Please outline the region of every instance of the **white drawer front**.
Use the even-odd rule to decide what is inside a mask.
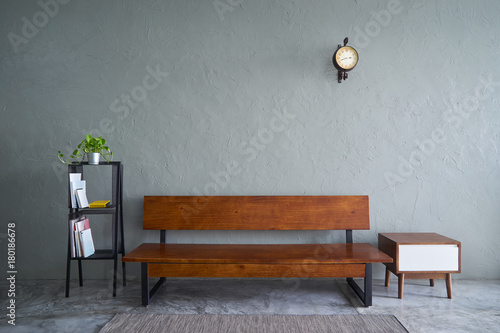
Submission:
[[[459,267],[459,249],[457,245],[399,245],[399,271],[458,271]]]

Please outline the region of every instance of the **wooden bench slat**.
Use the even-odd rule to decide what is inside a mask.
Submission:
[[[365,277],[365,266],[362,264],[305,264],[298,265],[294,264],[227,264],[223,265],[213,264],[148,264],[148,275],[151,277],[188,277],[195,278],[199,277],[222,278],[322,278],[336,278],[348,276],[355,278],[361,278]]]
[[[197,196],[144,196],[143,228],[147,230],[348,230],[369,230],[369,203],[368,196],[211,196],[207,197]]]
[[[195,244],[170,244],[144,243],[121,259],[125,262],[138,262],[184,264],[275,264],[301,264],[362,263],[391,263],[393,259],[370,244],[365,243],[313,244]]]

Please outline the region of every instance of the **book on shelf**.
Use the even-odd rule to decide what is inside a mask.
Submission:
[[[80,231],[79,237],[80,236],[81,249],[82,251],[81,253],[83,257],[88,257],[96,252],[95,251],[95,250],[91,232],[90,228]]]
[[[75,235],[76,227],[76,223],[85,219],[85,215],[75,219],[70,219],[69,222],[69,231],[70,245],[71,257],[75,257],[77,256],[76,249]]]
[[[81,173],[70,173],[69,175],[69,179],[70,189],[69,187],[71,203],[71,208],[77,208],[76,194],[76,190],[78,185],[82,186],[81,183],[76,184],[78,183],[76,182],[81,182]]]
[[[110,200],[96,200],[98,201],[93,201],[93,202],[89,204],[89,208],[105,208],[109,206]]]
[[[70,220],[70,240],[72,241],[71,248],[72,246],[72,257],[87,257],[94,253],[92,251],[93,243],[91,233],[86,231],[85,230],[91,230],[90,229],[89,219],[83,216],[79,219]],[[92,245],[90,246],[88,237],[92,241]],[[81,233],[85,231],[84,235],[83,237]],[[87,244],[83,244],[84,241]],[[73,255],[74,251],[74,256]]]
[[[89,206],[88,200],[86,195],[86,191],[82,188],[76,190],[78,207],[81,208],[88,208]]]
[[[75,231],[74,232],[75,246],[76,250],[75,253],[75,257],[81,257],[81,252],[82,252],[81,248],[81,244],[79,238],[79,231],[77,230]]]
[[[89,220],[86,218],[75,223],[75,229],[74,234],[75,242],[76,254],[77,258],[82,256],[82,251],[80,237],[79,235],[80,231],[85,230],[85,229],[90,227],[89,224]]]
[[[82,198],[84,193],[85,201],[86,201],[86,181],[84,180],[75,180],[70,182],[70,188],[71,202],[72,208],[85,208],[80,205],[78,201],[79,199],[78,192],[79,190],[83,193],[81,194]],[[87,204],[88,206],[88,202],[87,200]]]

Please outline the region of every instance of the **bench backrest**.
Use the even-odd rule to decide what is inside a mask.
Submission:
[[[147,230],[363,230],[370,229],[369,216],[369,205],[368,196],[144,196],[144,205],[143,228]]]

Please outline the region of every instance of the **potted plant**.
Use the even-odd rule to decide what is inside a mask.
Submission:
[[[78,164],[82,162],[86,153],[88,160],[89,164],[99,164],[100,155],[108,162],[112,159],[113,153],[106,144],[106,140],[101,137],[94,138],[92,135],[88,134],[87,135],[68,158],[65,161],[64,155],[58,150],[58,157],[63,163],[70,164]]]

